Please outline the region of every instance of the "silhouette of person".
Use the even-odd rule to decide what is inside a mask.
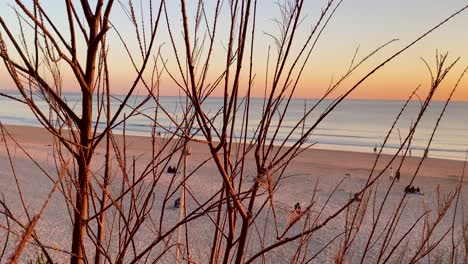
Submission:
[[[361,201],[361,199],[358,194],[359,193],[354,193],[354,198],[353,196],[354,201],[359,202]]]
[[[174,208],[180,208],[180,200],[182,199],[178,198],[174,201]]]
[[[170,173],[176,173],[177,172],[177,168],[174,166],[175,167],[169,166],[167,172]]]
[[[300,204],[301,203],[297,202],[294,207],[294,211],[297,213],[301,213],[302,209]]]

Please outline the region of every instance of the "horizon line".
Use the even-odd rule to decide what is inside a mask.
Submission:
[[[393,98],[395,99],[373,98],[353,98],[349,97],[344,100],[365,101],[406,101],[407,99],[399,99]],[[316,97],[308,97],[310,98],[302,97],[292,97],[291,100],[319,100],[324,98]],[[0,93],[1,91],[8,92],[18,92],[18,90],[16,89],[0,88]],[[76,91],[62,91],[63,94],[74,94],[78,95],[82,93]],[[158,95],[161,97],[185,97],[187,96],[181,95]],[[449,102],[461,102],[466,103],[468,100],[458,99],[453,99]],[[125,96],[126,93],[111,93],[111,96]],[[251,96],[250,99],[265,99],[268,97]],[[446,100],[438,99],[433,99],[430,101],[437,102],[446,102]],[[224,96],[214,96],[214,95],[209,98],[224,98]],[[325,100],[333,100],[337,98],[325,98]],[[138,94],[134,94],[131,96],[145,96]],[[416,99],[410,99],[410,101],[420,101]],[[245,98],[244,96],[239,98]]]

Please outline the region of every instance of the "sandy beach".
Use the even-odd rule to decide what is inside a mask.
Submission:
[[[281,219],[286,224],[287,211],[298,202],[304,207],[310,204],[317,183],[317,189],[313,202],[315,208],[321,208],[332,193],[332,198],[324,209],[323,218],[333,213],[350,199],[354,193],[360,190],[365,184],[375,160],[376,154],[312,149],[304,152],[291,163],[286,170],[274,199],[278,206]],[[9,139],[4,138],[0,150],[0,179],[1,193],[12,211],[24,221],[26,217],[15,180],[10,165],[14,166],[25,207],[31,212],[36,213],[43,203],[53,184],[48,178],[23,151]],[[413,184],[421,188],[424,195],[410,195],[406,200],[405,209],[401,217],[401,222],[395,230],[395,240],[403,235],[406,230],[428,209],[432,217],[437,209],[437,188],[443,196],[454,190],[462,177],[464,162],[458,161],[428,158],[424,162]],[[69,250],[71,231],[72,227],[69,214],[61,194],[57,192],[53,196],[38,224],[36,230],[42,242],[53,249],[53,255],[58,263],[64,263],[67,258],[65,253]],[[58,173],[55,169],[52,148],[52,138],[44,129],[32,127],[6,126],[8,131],[36,162],[55,178]],[[187,197],[188,211],[196,205],[195,201],[203,201],[216,193],[222,183],[213,162],[206,162],[190,179],[187,184],[196,199]],[[377,229],[382,231],[392,215],[421,159],[417,157],[407,157],[401,170],[401,179],[391,190],[382,212],[382,220]],[[190,239],[201,248],[196,252],[192,252],[192,257],[195,263],[205,263],[212,238],[210,231],[210,222],[202,218],[192,223]],[[126,140],[128,157],[137,157],[137,170],[144,170],[144,164],[151,158],[151,138],[127,136]],[[311,255],[342,231],[345,216],[341,215],[314,234],[309,249]],[[351,248],[349,258],[354,262],[359,262],[372,226],[373,212],[370,208],[364,219],[361,230]],[[192,153],[188,161],[189,173],[210,156],[208,148],[201,143],[190,142]],[[284,263],[289,260],[296,250],[297,242],[276,249],[266,255],[267,263]],[[313,263],[331,263],[341,240],[338,239],[313,261]],[[444,260],[449,257],[448,249],[452,247],[451,232],[436,248],[432,254]],[[381,201],[385,196],[387,188],[391,183],[388,171],[378,180],[375,201]],[[246,162],[247,181],[243,184],[250,185],[254,182],[255,168],[255,161],[251,159]],[[366,263],[375,263],[378,253],[380,236],[376,235],[375,244],[366,257]],[[442,221],[435,231],[439,237],[450,229],[452,218],[449,213],[447,220]],[[98,174],[102,169],[103,149],[100,147],[92,164]],[[398,249],[411,251],[413,247],[419,243],[419,237],[408,237],[404,247]],[[145,246],[155,235],[151,232],[147,232],[139,238],[137,248]],[[379,174],[392,157],[384,155],[378,162],[374,175]],[[462,221],[468,221],[460,216],[455,219],[457,228],[454,236],[459,242],[463,233],[461,229]],[[178,220],[178,210],[167,207],[167,223]],[[292,235],[298,233],[303,225],[299,224],[289,231]],[[458,262],[463,263],[464,250],[460,244]],[[35,252],[27,251],[22,258],[26,260],[34,256]],[[265,225],[266,230],[273,227],[260,220],[267,216],[262,215],[259,219],[260,226]],[[264,242],[268,245],[275,242],[276,238],[273,234]],[[13,158],[10,164],[4,140],[8,142],[8,150]],[[171,177],[167,174],[161,178],[162,182],[169,182]],[[255,239],[251,239],[249,246],[255,252]],[[422,223],[416,227],[416,233],[422,233]],[[468,202],[461,203],[464,211],[468,211]],[[466,180],[462,188],[463,194],[468,191]],[[398,167],[400,157],[389,166]],[[161,263],[174,263],[163,258]],[[266,195],[255,205],[260,206]],[[5,237],[0,236],[0,245]],[[157,193],[155,203],[159,205]],[[427,263],[428,259],[423,259],[422,263]],[[3,217],[0,224],[5,225]],[[154,211],[155,216],[161,212]],[[122,137],[117,136],[119,142]]]

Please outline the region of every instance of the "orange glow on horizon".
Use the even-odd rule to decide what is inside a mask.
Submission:
[[[399,39],[379,52],[346,81],[340,87],[332,96],[336,97],[342,94],[376,66],[466,3],[461,0],[455,0],[450,3],[432,0],[406,2],[401,0],[379,2],[367,0],[357,0],[350,3],[344,3],[318,43],[299,81],[294,97],[301,98],[320,98],[325,92],[332,78],[336,81],[348,68],[355,51],[359,47],[357,60],[362,59],[378,47],[392,39]],[[348,98],[357,99],[405,100],[418,85],[422,85],[418,94],[422,97],[429,91],[430,75],[421,58],[425,59],[433,68],[435,51],[449,52],[449,62],[460,56],[461,58],[435,95],[434,100],[445,100],[462,71],[468,64],[468,34],[466,34],[467,11],[434,32],[425,39],[386,65],[363,83]],[[254,62],[255,79],[251,96],[260,97],[264,96],[265,80],[265,70],[268,50],[271,49],[269,79],[274,73],[275,46],[272,39],[263,33],[277,30],[271,21],[272,17],[278,15],[277,5],[269,5],[269,1],[260,1],[262,11],[258,15]],[[110,81],[112,93],[124,94],[132,84],[137,74],[118,38],[109,34]],[[213,83],[225,67],[225,39],[219,37],[213,52],[215,58],[210,63],[210,70],[207,83]],[[177,73],[177,68],[169,38],[162,33],[154,47],[162,46],[162,56],[167,59],[168,67]],[[160,88],[160,96],[176,96],[183,93],[166,73],[163,73]],[[67,63],[63,63],[64,67],[62,89],[67,92],[79,92],[78,85],[72,74],[65,69]],[[125,24],[114,17],[116,24],[121,23],[122,35],[127,37],[130,51],[139,54],[139,48],[135,40],[133,31],[125,31]],[[468,76],[465,76],[453,98],[458,101],[468,101]],[[0,64],[0,89],[12,89],[14,85],[6,71],[5,66]],[[305,1],[306,11],[310,20],[305,22],[314,22],[320,9],[316,1]],[[248,75],[247,68],[250,54],[246,54],[241,82],[241,96],[245,95]],[[16,19],[0,7],[0,15],[11,23],[15,23]],[[302,41],[309,29],[308,23],[297,37]],[[304,43],[298,40],[291,53],[297,53]],[[222,96],[223,81],[212,96]],[[139,84],[139,95],[144,93],[143,85]],[[150,78],[151,70],[147,69],[146,78]],[[51,9],[53,14],[59,14],[60,10]],[[172,22],[176,23],[178,18],[176,13]],[[221,28],[217,36],[225,34]],[[141,63],[137,57],[136,64]]]

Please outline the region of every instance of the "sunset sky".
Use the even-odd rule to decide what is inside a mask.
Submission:
[[[390,0],[345,0],[321,38],[299,83],[296,97],[305,98],[321,97],[332,78],[339,78],[347,69],[357,47],[359,46],[358,60],[388,40],[399,39],[376,56],[344,84],[338,94],[377,64],[445,18],[468,3],[466,0]],[[468,64],[468,10],[439,29],[434,33],[389,64],[364,83],[350,98],[381,99],[405,99],[420,83],[424,92],[429,82],[429,74],[421,58],[433,64],[436,50],[440,52],[448,52],[451,59],[461,57],[460,61],[451,73],[441,91],[436,95],[436,99],[444,99],[463,70]],[[273,47],[273,41],[264,32],[273,33],[277,30],[272,21],[279,13],[275,1],[260,0],[258,5],[256,54],[254,58],[256,78],[254,85],[254,96],[262,96],[265,79],[264,74],[268,47]],[[114,74],[112,78],[113,92],[122,94],[136,75],[118,39],[115,35],[109,37],[109,45],[112,62],[111,69]],[[128,19],[123,15],[120,5],[116,4],[114,14],[111,19],[122,35],[130,41],[130,50],[138,51],[133,32],[128,26]],[[51,16],[57,23],[66,25],[66,14],[63,8],[63,1],[42,0],[45,9],[50,11]],[[307,1],[304,10],[307,15],[302,26],[308,30],[317,19],[324,1]],[[13,2],[9,0],[0,0],[0,15],[9,25],[18,24],[10,6]],[[170,41],[162,30],[157,41],[157,47],[165,43],[162,47],[163,56],[169,60],[169,65],[174,65]],[[178,95],[179,92],[166,73],[162,76],[161,95]],[[456,100],[468,101],[468,75],[455,95]],[[179,1],[170,0],[168,9],[175,16],[170,18],[176,24],[180,22]],[[0,67],[0,89],[10,89],[12,85],[2,63]],[[65,74],[63,79],[65,91],[78,91],[70,75]],[[217,74],[215,70],[217,65],[223,66],[226,60],[222,55],[213,62],[213,76]],[[220,20],[220,36],[227,33],[229,21]],[[226,40],[221,38],[217,43],[217,49],[222,53]],[[195,12],[194,1],[187,1],[192,14]],[[213,1],[207,1],[207,9],[214,9]],[[182,29],[178,28],[174,33],[180,38]],[[298,49],[301,42],[299,36]],[[228,1],[225,1],[225,9]]]

